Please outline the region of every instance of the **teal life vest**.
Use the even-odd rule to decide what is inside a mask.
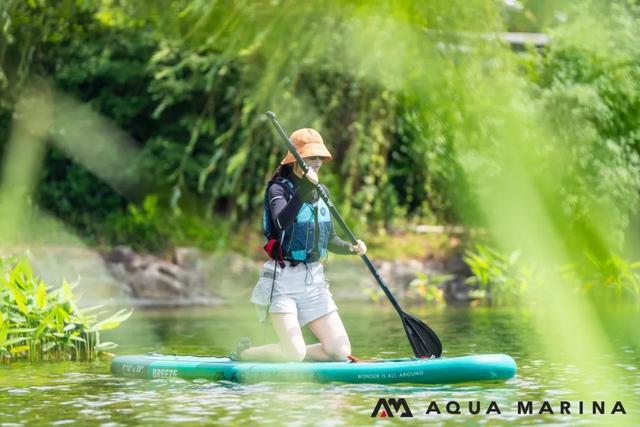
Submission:
[[[269,205],[268,194],[269,186],[265,193],[263,220],[264,235],[268,239],[277,239],[280,244],[282,258],[289,260],[301,262],[315,262],[325,257],[332,229],[331,215],[328,207],[324,201],[320,198],[314,203],[303,202],[292,225],[281,231],[274,226]],[[286,178],[278,177],[276,181],[281,183],[288,191],[290,201],[294,191],[294,185],[292,181]]]

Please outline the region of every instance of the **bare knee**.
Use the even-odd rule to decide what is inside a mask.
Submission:
[[[286,361],[295,362],[299,362],[303,361],[306,356],[306,347],[304,344],[300,345],[295,345],[289,344],[283,345],[281,342],[281,349],[284,357]]]
[[[326,354],[331,357],[335,361],[346,361],[351,353],[351,347],[349,342],[341,340],[340,341],[332,343],[328,345],[323,344],[323,348]]]

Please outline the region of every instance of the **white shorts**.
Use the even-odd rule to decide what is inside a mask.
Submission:
[[[293,267],[286,261],[286,267],[282,268],[271,259],[264,264],[258,281],[251,296],[251,302],[258,306],[258,314],[260,321],[265,321],[268,306],[271,313],[287,313],[296,314],[299,322],[302,326],[331,312],[336,311],[337,307],[329,290],[329,284],[324,277],[323,265],[319,262],[305,264],[300,263]],[[276,272],[274,281],[274,268]]]

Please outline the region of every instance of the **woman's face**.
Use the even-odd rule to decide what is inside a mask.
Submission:
[[[303,158],[305,164],[317,174],[319,170],[323,163],[323,158],[319,156],[314,156],[312,157],[307,157]],[[303,172],[302,168],[296,163],[294,165],[294,173],[298,176],[302,176]]]
[[[317,174],[319,170],[323,163],[323,158],[318,156],[313,156],[315,157],[307,157],[303,158],[304,162],[306,163],[308,167],[312,168]]]

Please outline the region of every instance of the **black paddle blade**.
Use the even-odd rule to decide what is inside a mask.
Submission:
[[[439,358],[442,353],[442,345],[440,340],[433,330],[419,319],[407,313],[402,312],[402,319],[403,325],[412,348],[416,357]]]

